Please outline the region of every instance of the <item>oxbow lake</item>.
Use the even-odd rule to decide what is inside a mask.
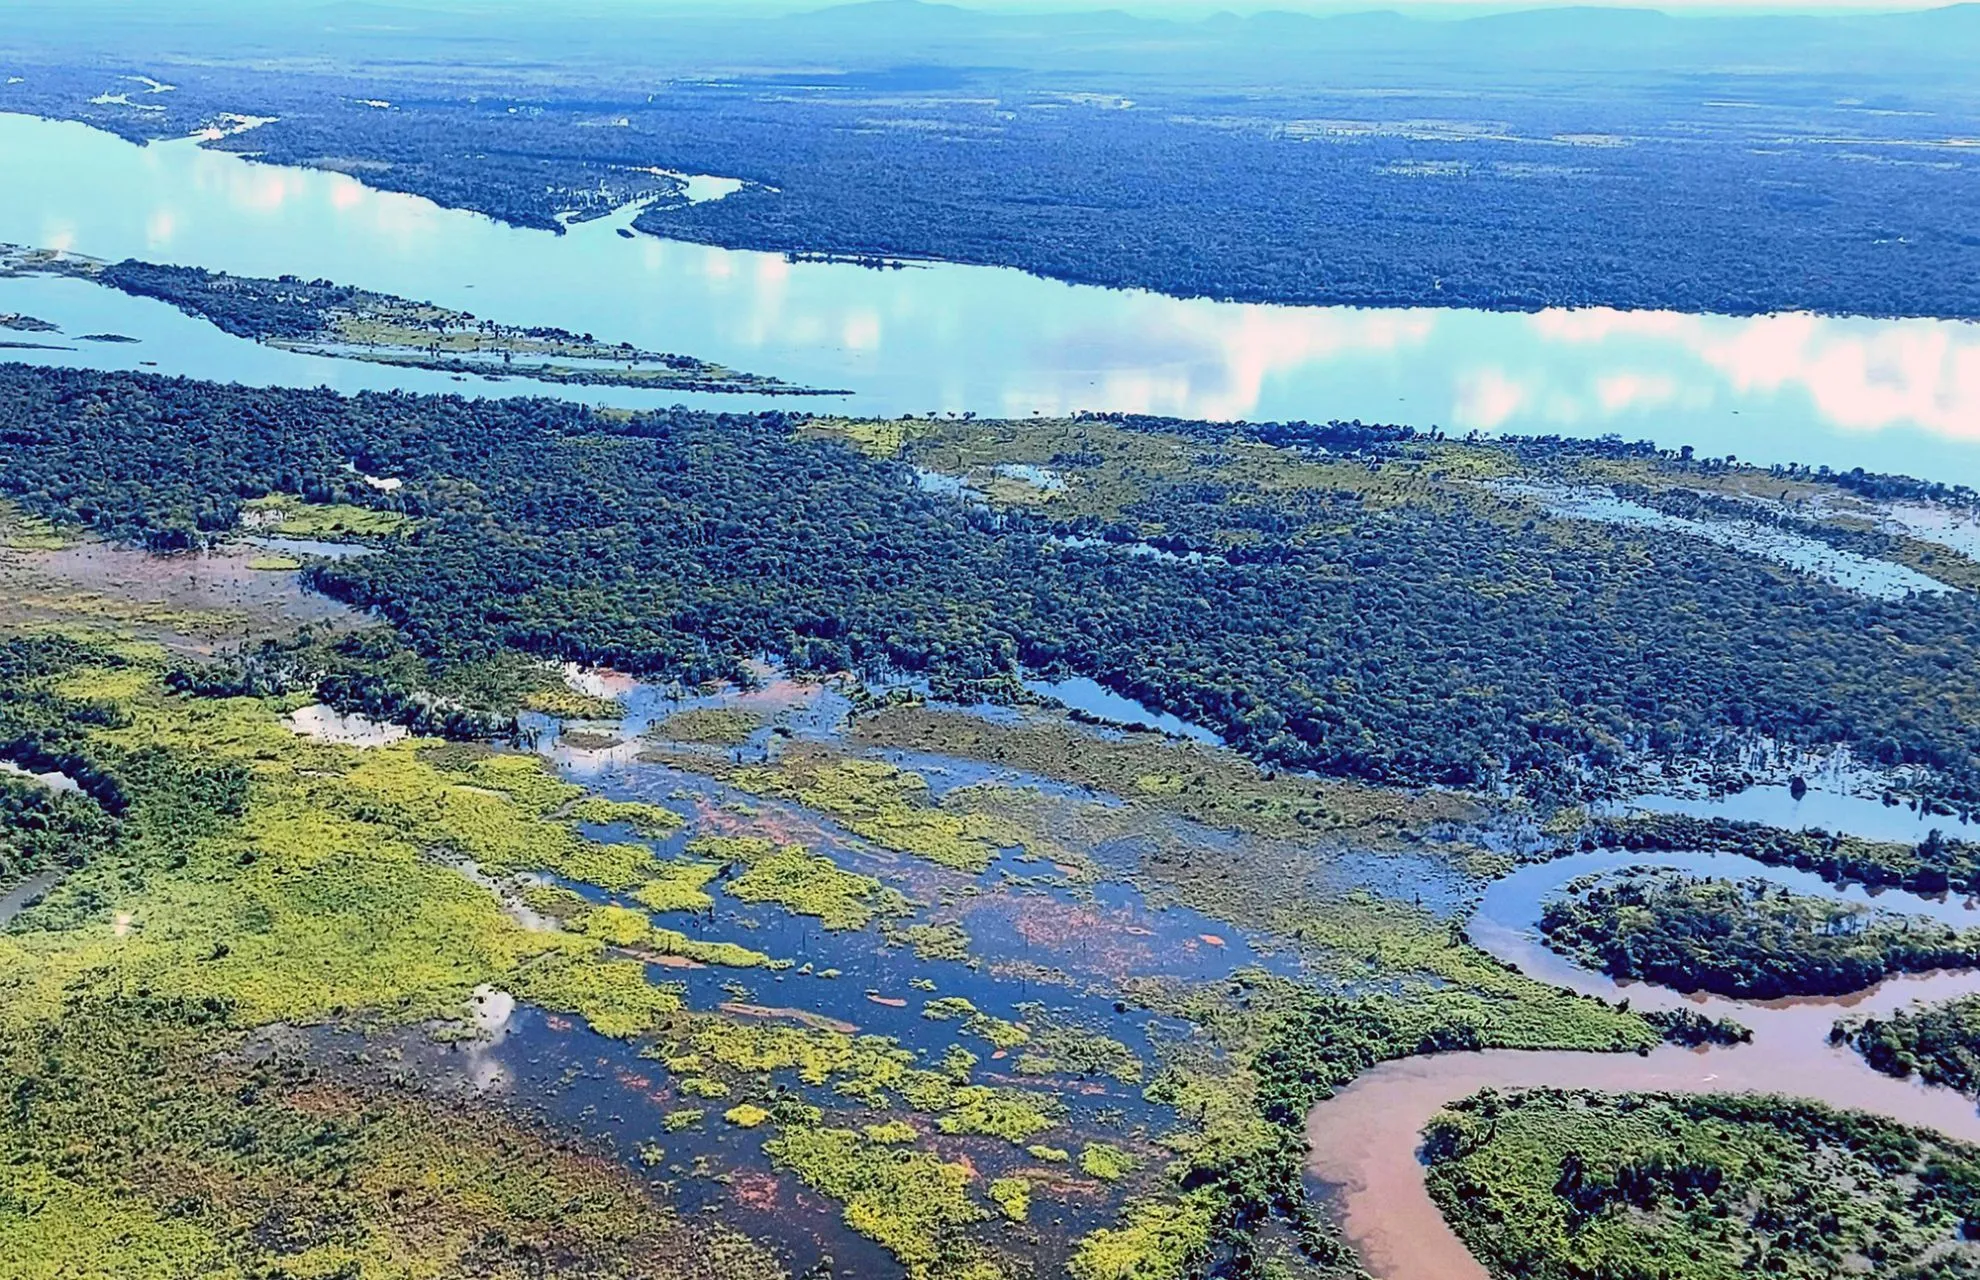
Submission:
[[[601,388],[549,388],[294,355],[233,338],[165,306],[61,278],[0,280],[0,307],[58,322],[63,332],[34,339],[69,350],[6,350],[7,359],[167,372],[255,383],[508,394],[536,390],[626,406],[780,407],[886,415],[937,411],[1020,417],[1090,409],[1252,420],[1355,418],[1464,431],[1625,435],[1758,461],[1860,466],[1980,485],[1980,325],[1955,321],[1835,319],[1798,314],[1737,318],[1595,309],[1518,314],[1449,309],[1363,309],[1235,304],[1059,283],[1007,269],[923,263],[882,270],[622,235],[636,209],[572,228],[567,235],[516,228],[410,196],[373,191],[348,175],[263,165],[183,139],[141,147],[80,124],[0,114],[0,242],[267,276],[295,273],[427,300],[509,324],[550,325],[704,359],[811,387],[850,389],[851,396],[798,400]],[[697,198],[722,198],[734,184],[700,176],[691,185]],[[136,344],[76,341],[106,331],[140,339]]]

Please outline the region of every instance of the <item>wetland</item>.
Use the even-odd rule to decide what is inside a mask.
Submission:
[[[899,271],[664,240],[644,200],[748,199],[759,187],[646,172],[553,231],[497,224],[337,174],[0,115],[0,141],[30,179],[0,193],[0,235],[27,244],[0,273],[1,327],[46,343],[0,374],[0,1080],[17,1111],[0,1130],[0,1251],[91,1275],[901,1277],[905,1280],[1329,1280],[1614,1275],[1967,1275],[1974,1266],[1980,770],[1980,469],[1966,427],[1972,325],[1954,321],[1304,308],[1189,301],[934,262]]]

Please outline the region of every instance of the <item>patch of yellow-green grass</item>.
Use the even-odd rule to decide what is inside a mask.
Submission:
[[[272,494],[243,504],[243,525],[258,531],[298,538],[328,540],[352,538],[375,539],[393,536],[410,528],[412,521],[401,513],[338,503],[310,503],[288,494]]]
[[[712,908],[714,900],[705,887],[722,871],[719,864],[703,861],[667,861],[656,864],[653,876],[632,891],[631,898],[655,913],[707,911]]]
[[[771,1119],[771,1112],[754,1104],[742,1103],[728,1110],[723,1117],[726,1122],[739,1128],[750,1129],[760,1127]]]
[[[794,914],[816,917],[833,931],[866,928],[878,915],[905,915],[909,909],[904,897],[872,877],[842,870],[829,858],[812,854],[799,845],[778,846],[767,840],[750,837],[701,837],[690,843],[688,853],[701,858],[742,864],[746,870],[723,885],[726,892],[744,902],[777,904]]]
[[[1194,1274],[1209,1252],[1220,1202],[1214,1191],[1196,1191],[1174,1200],[1148,1199],[1133,1202],[1123,1211],[1118,1226],[1097,1229],[1080,1240],[1067,1269],[1073,1280],[1184,1280]]]
[[[342,1014],[410,1020],[457,1017],[474,988],[488,984],[587,1018],[607,1034],[632,1035],[679,1006],[678,995],[647,983],[640,964],[604,962],[597,939],[531,929],[511,918],[496,893],[429,856],[434,849],[452,849],[486,867],[587,870],[588,846],[544,813],[564,801],[563,787],[527,757],[496,757],[476,764],[472,789],[424,760],[414,740],[366,751],[301,739],[283,724],[276,705],[250,699],[190,699],[164,693],[155,667],[79,673],[61,682],[69,692],[117,704],[126,722],[93,735],[102,746],[125,752],[151,750],[207,768],[238,767],[249,779],[242,812],[204,831],[173,815],[171,795],[137,795],[126,818],[134,865],[85,866],[51,896],[46,917],[60,920],[67,904],[92,903],[82,923],[37,929],[33,912],[0,940],[0,1025],[55,1016],[67,994],[104,987],[148,990],[160,998],[219,999],[245,1024],[318,1021]],[[637,884],[645,875],[618,871],[614,854],[596,859],[608,879]],[[146,859],[154,844],[174,852]]]
[[[34,1165],[0,1164],[0,1248],[9,1280],[69,1280],[73,1277],[159,1278],[185,1276],[232,1276],[231,1249],[198,1222],[104,1190],[79,1184]]]
[[[1029,1180],[1021,1177],[994,1178],[988,1189],[989,1198],[1003,1216],[1013,1222],[1024,1223],[1029,1215],[1031,1188]]]
[[[272,554],[253,557],[246,563],[249,570],[269,572],[290,572],[298,570],[302,567],[302,561],[286,555]]]
[[[624,824],[645,839],[663,839],[685,826],[685,819],[665,807],[645,802],[612,800],[598,795],[587,795],[571,804],[566,813],[572,820],[604,826]]]
[[[736,786],[758,794],[792,800],[826,813],[850,831],[883,848],[915,855],[949,868],[973,873],[982,871],[1001,849],[1021,844],[1023,833],[995,816],[972,812],[953,812],[934,804],[922,776],[885,762],[838,756],[826,751],[804,748],[787,752],[775,764],[734,769],[723,775]]]
[[[970,1235],[968,1228],[990,1216],[968,1191],[974,1175],[966,1164],[946,1162],[932,1153],[873,1143],[851,1129],[792,1127],[764,1145],[773,1161],[815,1190],[842,1202],[845,1223],[890,1251],[911,1280],[985,1280],[1003,1274]]]
[[[519,699],[523,709],[536,712],[561,720],[594,721],[618,721],[624,713],[624,707],[615,700],[579,692],[559,683],[529,690]]]
[[[1105,1143],[1093,1142],[1083,1145],[1079,1158],[1079,1167],[1087,1175],[1106,1182],[1116,1182],[1130,1174],[1139,1166],[1139,1161],[1130,1153]]]
[[[741,746],[764,724],[762,718],[753,712],[737,708],[695,708],[675,713],[651,728],[647,736],[658,741],[683,743],[710,746]]]
[[[42,517],[24,514],[10,502],[0,502],[0,549],[24,551],[54,551],[73,545],[81,539],[80,531],[60,527]]]

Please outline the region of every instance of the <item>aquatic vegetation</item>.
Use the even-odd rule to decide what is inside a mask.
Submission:
[[[1025,1026],[981,1012],[971,1001],[963,997],[940,997],[923,1003],[922,1017],[936,1021],[961,1020],[963,1032],[985,1039],[996,1049],[1007,1050],[1029,1043],[1032,1034]]]
[[[552,956],[521,970],[509,981],[520,998],[555,1009],[569,1010],[581,1016],[601,1035],[618,1038],[633,1038],[683,1007],[678,992],[653,985],[646,977],[645,966],[635,961],[577,961],[565,956]]]
[[[1020,1177],[1006,1177],[991,1180],[988,1190],[989,1199],[1008,1220],[1021,1223],[1028,1219],[1031,1197],[1031,1185],[1028,1179]]]
[[[1292,837],[1343,829],[1418,829],[1439,821],[1462,821],[1480,814],[1476,800],[1446,792],[1415,793],[1267,770],[1235,751],[1151,734],[1103,735],[1060,717],[1033,715],[1014,723],[997,723],[956,711],[917,705],[888,705],[856,716],[851,729],[852,739],[865,744],[952,755],[1020,769],[1177,814],[1209,826],[1271,837]]]
[[[952,812],[932,804],[925,779],[915,773],[884,762],[838,756],[808,747],[788,749],[773,765],[735,769],[724,778],[744,790],[798,802],[830,815],[850,831],[882,847],[922,857],[945,867],[974,873],[982,871],[1002,848],[1020,844],[1023,834],[989,815]]]
[[[1610,1095],[1544,1090],[1502,1095],[1488,1091],[1447,1108],[1425,1131],[1430,1191],[1459,1235],[1496,1275],[1548,1280],[1595,1275],[1661,1275],[1688,1280],[1730,1280],[1757,1272],[1807,1280],[1850,1273],[1897,1277],[1980,1275],[1980,1256],[1967,1231],[1980,1209],[1980,1150],[1885,1120],[1778,1097]]]
[[[654,875],[640,884],[630,894],[633,900],[657,913],[706,911],[713,907],[714,900],[705,887],[721,873],[720,863],[673,860],[656,863]]]
[[[1000,1138],[1015,1145],[1025,1145],[1029,1139],[1062,1123],[1065,1115],[1064,1105],[1053,1098],[1023,1091],[968,1084],[947,1091],[936,1126],[947,1134],[976,1134]]]
[[[1916,1075],[1926,1082],[1952,1088],[1980,1098],[1980,996],[1966,996],[1935,1004],[1902,1010],[1885,1017],[1854,1017],[1839,1021],[1831,1031],[1831,1041],[1849,1043],[1875,1069],[1897,1077]]]
[[[969,962],[970,935],[954,921],[902,924],[891,921],[882,921],[881,935],[888,947],[910,947],[922,960],[964,963]]]
[[[882,1144],[897,1144],[913,1142],[920,1136],[913,1125],[905,1121],[895,1120],[864,1126],[862,1132],[869,1141]]]
[[[648,732],[649,737],[657,741],[712,746],[741,746],[764,724],[762,718],[753,712],[739,708],[692,708],[674,713],[655,725]]]
[[[689,1108],[670,1111],[664,1114],[662,1118],[663,1128],[670,1133],[678,1132],[699,1126],[705,1118],[706,1110]]]
[[[1086,1174],[1106,1182],[1114,1182],[1125,1178],[1139,1167],[1140,1161],[1130,1153],[1106,1143],[1093,1142],[1083,1145],[1079,1155],[1079,1168]]]
[[[728,1228],[676,1216],[619,1163],[486,1109],[462,1110],[410,1090],[327,1076],[274,1044],[244,1043],[224,1002],[123,994],[110,998],[78,996],[57,1020],[0,1032],[0,1085],[17,1104],[0,1136],[0,1241],[10,1274],[42,1280],[79,1275],[117,1276],[120,1280],[179,1280],[188,1275],[520,1275],[546,1255],[603,1280],[752,1280],[784,1274],[773,1255]]]
[[[303,567],[301,561],[289,556],[279,555],[264,555],[248,559],[247,566],[251,570],[267,572],[293,572]]]
[[[742,1103],[725,1112],[723,1117],[726,1122],[739,1128],[750,1129],[760,1127],[772,1118],[772,1113],[768,1110],[750,1103]]]
[[[1030,1037],[1014,1068],[1019,1075],[1102,1075],[1130,1085],[1142,1083],[1144,1070],[1140,1059],[1123,1042],[1086,1028],[1054,1018],[1040,1005],[1021,1006]]]
[[[1031,1144],[1026,1147],[1026,1152],[1035,1159],[1048,1163],[1064,1164],[1070,1161],[1070,1152],[1065,1149],[1042,1144]]]
[[[681,828],[686,821],[677,814],[662,806],[645,802],[612,800],[599,795],[587,795],[573,802],[566,811],[567,816],[575,821],[605,826],[622,824],[631,827],[640,837],[648,839],[663,839]]]
[[[690,1077],[680,1080],[679,1085],[682,1092],[687,1095],[711,1099],[719,1099],[729,1097],[732,1089],[725,1082],[708,1077]]]
[[[842,1203],[847,1224],[883,1245],[901,1262],[911,1280],[988,1280],[1002,1274],[966,1230],[989,1215],[970,1195],[971,1170],[961,1163],[948,1163],[931,1154],[872,1142],[848,1128],[789,1128],[764,1145],[776,1165],[794,1173],[808,1185]]]
[[[522,693],[518,699],[519,707],[565,721],[617,721],[625,709],[615,700],[583,693],[570,688],[559,679],[553,683],[548,680]]]
[[[779,845],[757,837],[698,837],[687,846],[689,855],[743,866],[743,873],[724,881],[724,892],[745,902],[779,904],[794,914],[819,918],[829,930],[863,929],[878,916],[907,914],[910,909],[900,892],[882,885],[878,879],[842,870],[830,858],[809,853],[801,845]]]
[[[1546,903],[1538,925],[1550,947],[1615,977],[1646,980],[1684,992],[1703,990],[1730,997],[1767,999],[1799,995],[1845,995],[1870,987],[1890,973],[1980,965],[1980,931],[1961,933],[1936,921],[1789,892],[1764,880],[1729,881],[1704,879],[1651,869],[1590,878],[1567,885],[1565,894]]]
[[[1074,1280],[1184,1280],[1193,1274],[1209,1251],[1219,1207],[1216,1195],[1198,1191],[1173,1200],[1142,1199],[1124,1209],[1119,1226],[1098,1228],[1081,1239],[1067,1269]]]

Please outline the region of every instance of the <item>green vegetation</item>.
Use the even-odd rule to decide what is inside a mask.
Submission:
[[[1619,848],[1640,852],[1680,850],[1738,853],[1764,863],[1814,872],[1830,882],[1898,887],[1926,895],[1947,892],[1980,893],[1980,844],[1946,839],[1934,832],[1916,846],[1810,830],[1797,832],[1720,818],[1699,818],[1680,815],[1655,815],[1594,820],[1579,827],[1569,847],[1578,849]]]
[[[573,803],[566,812],[571,820],[605,826],[624,824],[644,839],[663,839],[680,829],[685,820],[672,811],[661,806],[644,802],[612,800],[599,795],[587,795]]]
[[[0,1238],[9,1274],[22,1277],[115,1276],[122,1280],[179,1280],[186,1276],[397,1276],[477,1275],[522,1280],[551,1255],[576,1272],[606,1280],[753,1280],[785,1274],[772,1255],[722,1226],[683,1220],[657,1203],[629,1170],[484,1109],[469,1113],[408,1093],[325,1079],[291,1056],[244,1051],[228,1004],[131,992],[115,996],[76,995],[56,1021],[10,1022],[0,1036],[0,1084],[14,1104],[0,1138]]]
[[[1652,869],[1584,879],[1545,905],[1539,924],[1550,947],[1617,978],[1645,980],[1683,992],[1702,990],[1729,997],[1766,999],[1800,995],[1841,995],[1863,990],[1892,973],[1980,965],[1980,932],[1961,933],[1937,922],[1793,893],[1759,878],[1735,882],[1696,878]]]
[[[796,801],[832,816],[847,829],[881,847],[922,857],[945,867],[974,873],[984,870],[1000,848],[1019,843],[1022,835],[994,818],[970,813],[956,813],[932,805],[924,778],[885,762],[843,757],[809,746],[786,750],[772,766],[739,768],[723,776],[733,785],[758,794]]]
[[[1079,1166],[1083,1172],[1092,1177],[1108,1182],[1116,1182],[1132,1173],[1140,1163],[1132,1154],[1105,1143],[1088,1143],[1082,1148],[1079,1158]]]
[[[752,712],[737,708],[695,708],[674,713],[648,730],[648,737],[656,741],[727,747],[743,745],[762,725],[762,719]]]
[[[790,1170],[810,1186],[842,1202],[847,1224],[884,1245],[902,1264],[911,1280],[957,1277],[969,1280],[993,1280],[1002,1273],[966,1230],[989,1215],[968,1193],[972,1175],[966,1165],[945,1162],[929,1153],[869,1141],[858,1132],[842,1128],[789,1128],[764,1146],[779,1167]]]
[[[718,863],[693,861],[668,861],[655,864],[655,874],[630,892],[633,900],[657,913],[706,911],[713,907],[714,900],[706,891],[706,886],[720,874],[722,869]]]
[[[1031,1186],[1028,1179],[1019,1177],[994,1178],[988,1189],[988,1196],[999,1211],[1010,1221],[1022,1223],[1028,1219],[1031,1197]]]
[[[1673,1097],[1536,1091],[1502,1096],[1488,1091],[1447,1109],[1426,1131],[1429,1190],[1459,1235],[1496,1275],[1523,1280],[1580,1280],[1600,1276],[1727,1280],[1759,1274],[1811,1280],[1847,1275],[1943,1280],[1980,1275],[1980,1248],[1972,1240],[1980,1221],[1980,1150],[1887,1121],[1778,1097]]]
[[[255,531],[296,538],[330,540],[379,540],[403,533],[409,526],[409,520],[400,513],[338,503],[310,503],[285,494],[275,494],[242,503],[242,526]]]
[[[829,930],[863,929],[878,916],[907,914],[910,909],[902,896],[873,878],[842,870],[829,858],[809,853],[801,845],[779,845],[757,837],[698,837],[687,846],[691,855],[744,867],[742,873],[724,882],[725,892],[745,902],[778,904],[794,914],[818,917]]]
[[[852,723],[851,738],[864,744],[951,755],[1003,765],[1101,791],[1212,826],[1272,837],[1293,837],[1341,829],[1415,829],[1437,821],[1460,821],[1480,813],[1476,801],[1447,792],[1412,793],[1270,771],[1230,750],[1140,733],[1112,740],[1062,719],[1033,717],[1014,723],[997,723],[962,712],[917,705],[888,705],[860,715]]]
[[[1966,996],[1933,1005],[1906,1009],[1881,1018],[1861,1017],[1840,1021],[1831,1032],[1832,1040],[1849,1043],[1877,1070],[1902,1078],[1915,1074],[1927,1082],[1949,1087],[1980,1098],[1980,996]]]
[[[882,936],[888,947],[909,947],[923,960],[965,963],[969,961],[970,937],[960,925],[952,921],[903,924],[887,921],[881,925]]]
[[[924,1002],[922,1017],[937,1021],[960,1020],[963,1032],[987,1040],[995,1049],[1008,1050],[1028,1043],[1031,1038],[1030,1030],[1025,1026],[982,1012],[965,997],[941,997]]]
[[[310,563],[308,581],[403,628],[428,657],[461,661],[507,650],[683,679],[738,677],[763,652],[806,672],[893,669],[926,676],[937,694],[1011,696],[1024,670],[1082,676],[1213,730],[1250,758],[1378,784],[1509,785],[1541,803],[1582,793],[1643,753],[1682,757],[1736,732],[1794,745],[1848,743],[1873,763],[1923,766],[1949,801],[1980,800],[1980,605],[1964,594],[1876,600],[1676,532],[1569,521],[1480,489],[1479,478],[1555,474],[1586,458],[1621,458],[1691,474],[1692,463],[1609,442],[1460,443],[1354,424],[1266,426],[1123,418],[944,425],[939,441],[908,439],[903,459],[943,467],[942,449],[1063,473],[1066,499],[1009,508],[996,521],[958,519],[955,501],[915,491],[909,467],[797,431],[785,415],[607,414],[569,403],[365,396],[185,383],[139,375],[35,368],[0,374],[11,458],[0,488],[29,514],[166,549],[212,542],[238,525],[243,503],[273,495],[399,514],[422,524],[378,555]],[[926,856],[969,866],[984,855],[972,832],[935,832]],[[390,494],[374,490],[350,466],[407,481]]]

